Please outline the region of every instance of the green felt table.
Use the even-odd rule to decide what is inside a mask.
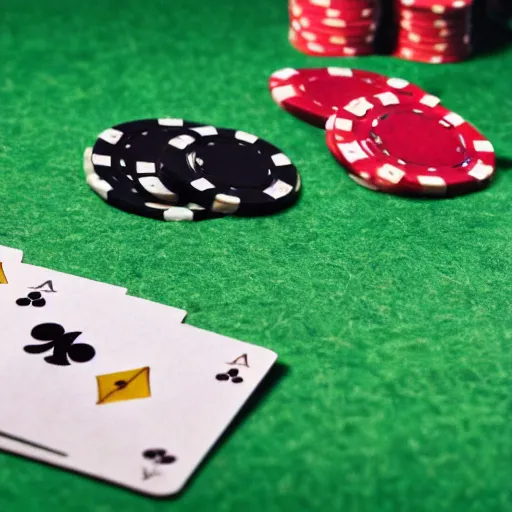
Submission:
[[[231,0],[159,0],[133,1],[3,0],[0,29],[2,72],[0,80],[0,244],[23,248],[26,262],[127,287],[130,294],[186,309],[190,324],[265,346],[279,353],[280,364],[178,498],[160,501],[7,454],[0,454],[0,510],[23,512],[65,510],[94,512],[316,510],[357,511],[504,511],[511,505],[509,463],[512,459],[509,372],[511,367],[512,245],[511,47],[499,30],[489,30],[473,60],[455,65],[429,66],[382,56],[351,59],[320,59],[300,54],[288,45],[286,1],[235,2]],[[343,65],[403,77],[442,97],[444,104],[476,124],[493,143],[499,157],[499,175],[489,190],[450,200],[409,200],[372,192],[353,184],[327,151],[322,131],[293,118],[273,103],[267,90],[268,75],[277,68]],[[165,223],[130,215],[109,207],[86,186],[82,171],[82,153],[100,131],[122,121],[167,115],[253,132],[282,148],[301,170],[304,192],[298,205],[278,216],[262,218],[229,218],[200,223]]]

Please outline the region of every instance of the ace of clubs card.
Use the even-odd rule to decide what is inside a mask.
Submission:
[[[89,301],[73,297],[54,306],[37,307],[17,304],[22,287],[10,286],[0,290],[0,307],[9,314],[3,316],[3,340],[0,348],[0,448],[112,482],[150,495],[165,496],[178,492],[274,363],[277,356],[272,351],[181,324],[183,311],[131,297],[116,297],[102,294]]]

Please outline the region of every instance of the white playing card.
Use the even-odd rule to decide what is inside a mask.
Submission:
[[[23,253],[21,250],[5,246],[0,245],[0,263],[4,264],[8,261],[15,263],[21,263],[23,258]]]
[[[77,313],[70,304],[56,311],[37,310],[37,317],[23,323],[9,321],[8,332],[0,349],[0,434],[0,447],[33,458],[100,478],[155,496],[164,496],[178,492],[277,359],[269,350],[177,323],[161,305],[139,304],[127,297],[124,308],[110,307],[112,301],[100,300]],[[50,322],[60,324],[67,334],[66,345],[43,347],[62,332],[46,337],[44,330],[34,335],[33,326]]]

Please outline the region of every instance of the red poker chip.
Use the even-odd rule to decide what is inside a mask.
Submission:
[[[323,44],[313,41],[308,41],[304,38],[291,27],[289,30],[289,39],[291,44],[298,50],[308,55],[315,56],[335,57],[356,56],[371,55],[374,51],[373,44],[366,44],[362,43],[355,46],[327,44]]]
[[[455,13],[468,8],[472,6],[474,0],[400,0],[401,5],[407,8],[421,10],[426,10],[436,14],[451,13]]]
[[[429,49],[433,51],[444,51],[460,49],[461,50],[467,49],[471,42],[469,35],[463,38],[446,38],[436,39],[424,38],[415,34],[407,34],[409,35],[400,34],[398,38],[398,45],[400,46],[404,45],[413,48],[419,48]]]
[[[289,6],[289,12],[295,16],[305,16],[319,18],[329,18],[341,20],[348,22],[357,22],[377,18],[380,12],[380,8],[378,4],[372,3],[357,3],[348,9],[345,5],[339,8],[324,7],[308,3],[301,0],[291,0]]]
[[[418,19],[427,21],[439,19],[443,19],[449,22],[458,22],[463,20],[470,16],[471,12],[471,7],[454,10],[445,10],[442,12],[437,13],[427,9],[413,9],[399,6],[399,11],[402,18],[411,20]],[[433,6],[436,2],[432,2]]]
[[[379,191],[399,195],[411,195],[410,191],[403,187],[401,183],[397,184],[389,181],[385,177],[381,177],[374,172],[375,168],[370,166],[365,169],[362,166],[356,170],[352,169],[348,161],[346,161],[343,155],[339,150],[332,130],[326,130],[326,145],[333,156],[341,165],[349,177],[358,184],[363,187],[375,191]]]
[[[470,22],[463,24],[454,25],[445,23],[431,24],[427,23],[415,22],[404,20],[400,20],[399,27],[404,30],[415,32],[420,32],[431,33],[445,31],[456,34],[459,33],[468,32],[472,26]]]
[[[392,55],[399,58],[412,61],[431,64],[440,64],[457,63],[462,62],[468,58],[472,54],[472,50],[470,47],[465,54],[455,55],[433,54],[410,47],[401,46],[394,51]]]
[[[346,33],[352,33],[357,34],[367,32],[375,32],[377,28],[377,23],[372,19],[365,20],[354,22],[346,21],[338,18],[324,17],[319,18],[308,15],[296,16],[290,14],[290,21],[295,21],[299,23],[301,27],[305,29],[326,30],[334,30]]]
[[[478,130],[455,113],[439,105],[432,106],[401,98],[388,91],[371,97],[359,98],[346,105],[330,117],[326,125],[332,145],[334,140],[338,151],[354,173],[360,176],[368,172],[376,184],[375,176],[404,190],[435,196],[467,192],[481,188],[489,183],[495,172],[495,155],[492,145]]]
[[[408,30],[404,30],[400,29],[398,32],[398,37],[405,37],[409,39],[414,42],[419,42],[423,40],[428,41],[460,40],[464,40],[471,36],[471,32],[462,31],[458,33],[455,33],[443,30],[425,31]]]
[[[421,88],[402,79],[384,76],[373,72],[341,67],[329,67],[325,68],[305,68],[301,69],[283,68],[271,74],[269,81],[269,87],[273,100],[285,110],[313,125],[323,128],[328,118],[340,108],[357,98],[363,96],[371,96],[380,92],[392,91],[398,96],[434,106],[440,103],[439,98],[430,95]]]
[[[425,37],[418,34],[410,33],[408,34],[400,33],[398,37],[398,41],[401,46],[401,44],[422,45],[428,46],[439,45],[445,45],[449,47],[462,47],[471,43],[471,39],[469,35],[463,37],[451,38],[437,38]]]
[[[365,34],[364,36],[346,36],[333,31],[329,34],[322,32],[314,32],[304,29],[296,32],[304,41],[315,42],[327,46],[331,45],[336,46],[345,46],[357,48],[361,46],[365,46],[373,44],[375,37],[374,33]]]
[[[360,8],[374,8],[379,7],[380,3],[378,0],[357,0],[353,1],[341,0],[293,0],[297,3],[299,3],[306,8],[311,9],[334,9],[342,11],[356,10]]]
[[[334,27],[328,24],[316,24],[310,23],[310,20],[305,18],[296,18],[290,17],[290,24],[293,29],[303,35],[303,37],[305,32],[317,34],[321,37],[339,36],[349,38],[359,38],[363,39],[370,35],[375,35],[377,27],[377,23],[367,23],[361,26]]]

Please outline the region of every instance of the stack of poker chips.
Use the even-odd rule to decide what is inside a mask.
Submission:
[[[141,216],[167,221],[196,221],[224,217],[229,215],[254,216],[273,214],[294,204],[300,194],[301,182],[297,169],[283,152],[268,142],[244,131],[221,128],[174,118],[159,118],[126,122],[107,129],[99,134],[93,147],[85,148],[83,164],[87,183],[104,201],[118,209]]]
[[[368,55],[374,52],[374,40],[380,14],[379,0],[289,0],[289,15],[290,19],[289,36],[290,43],[298,50],[309,55],[320,56],[349,56]]]
[[[459,62],[467,59],[471,54],[471,24],[472,0],[397,0],[398,29],[397,44],[394,55],[407,60],[437,64]]]
[[[373,191],[405,196],[438,197],[454,196],[481,190],[492,181],[496,171],[494,147],[477,129],[459,115],[441,105],[441,100],[406,80],[388,77],[372,72],[343,68],[328,68],[304,69],[284,68],[273,73],[268,81],[272,99],[286,111],[311,124],[324,128],[327,147],[352,180],[358,184]]]

